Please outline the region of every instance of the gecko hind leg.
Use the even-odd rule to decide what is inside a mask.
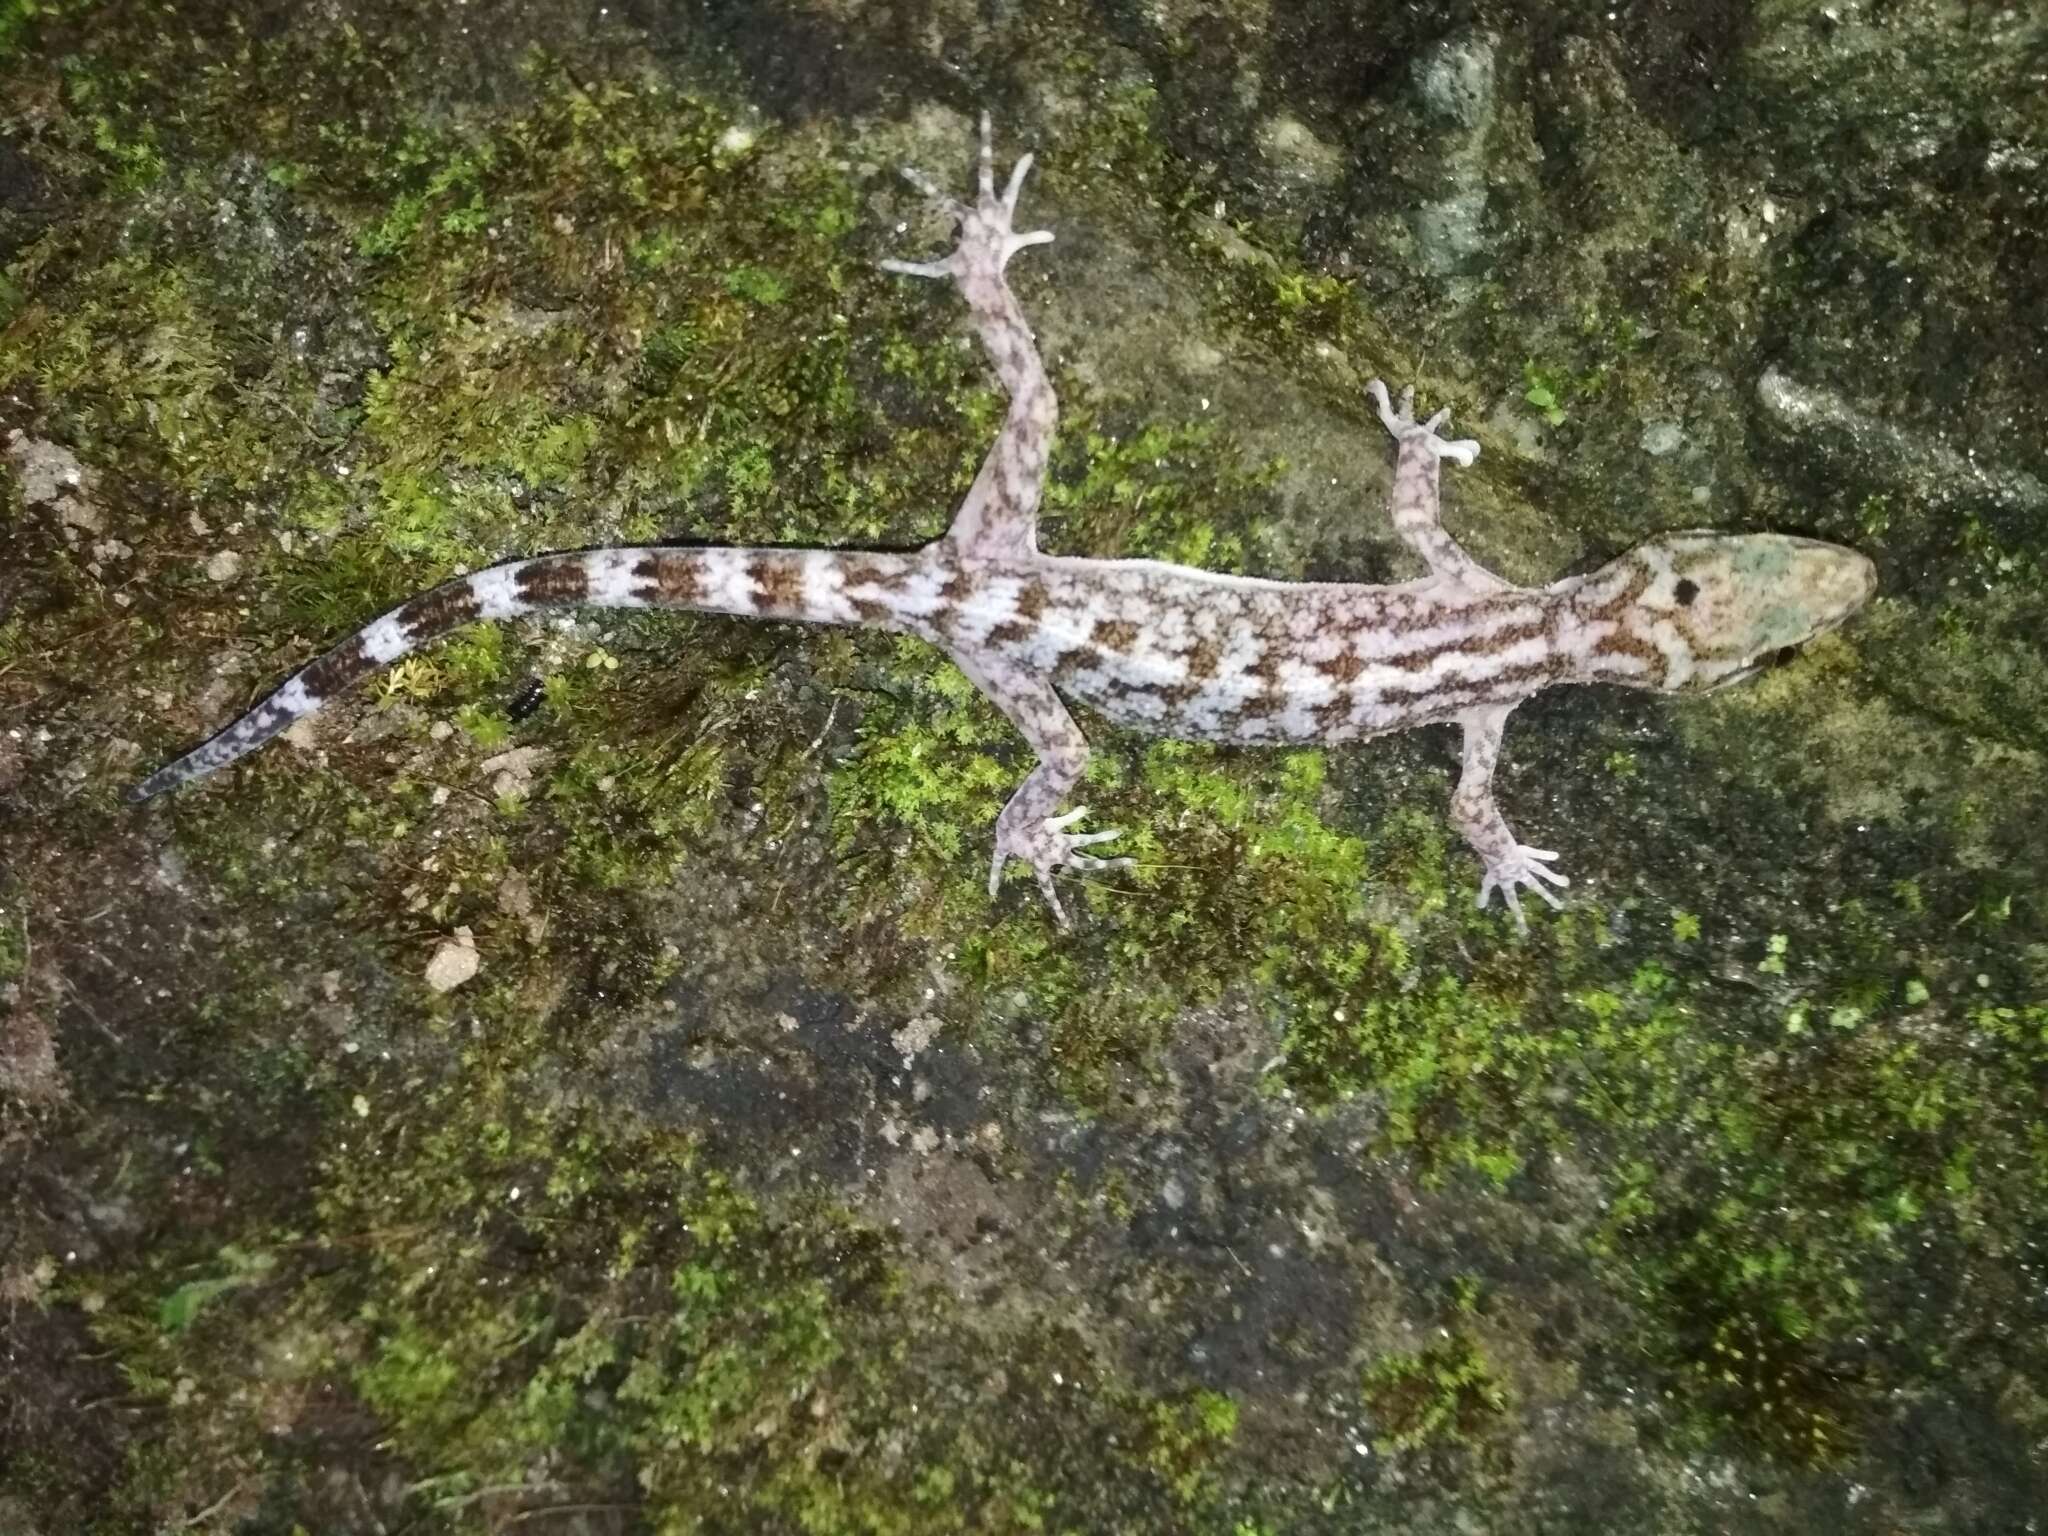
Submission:
[[[995,848],[988,881],[990,898],[997,896],[1007,862],[1014,857],[1030,865],[1042,895],[1062,929],[1072,926],[1055,888],[1053,874],[1064,866],[1087,872],[1132,866],[1129,857],[1101,857],[1081,851],[1122,835],[1118,828],[1081,832],[1069,831],[1086,813],[1085,807],[1055,815],[1058,805],[1080,779],[1090,756],[1086,738],[1051,685],[1041,678],[1007,665],[998,655],[955,649],[949,652],[962,671],[1025,737],[1039,760],[1002,809],[995,828]]]

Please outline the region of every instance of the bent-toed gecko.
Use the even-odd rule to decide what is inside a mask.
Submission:
[[[866,626],[915,635],[941,648],[1029,741],[1038,761],[997,818],[991,897],[1010,858],[1028,863],[1057,921],[1068,921],[1051,877],[1062,866],[1092,871],[1131,863],[1084,851],[1119,834],[1073,830],[1084,810],[1057,811],[1088,760],[1088,745],[1062,698],[1082,700],[1111,721],[1150,734],[1240,744],[1346,741],[1443,721],[1463,727],[1463,768],[1450,813],[1484,864],[1479,905],[1498,889],[1520,924],[1522,887],[1556,907],[1554,853],[1520,844],[1497,807],[1491,783],[1506,721],[1516,704],[1553,683],[1601,681],[1674,692],[1714,689],[1749,675],[1763,659],[1839,625],[1874,592],[1875,568],[1861,553],[1804,538],[1684,531],[1651,540],[1589,575],[1519,588],[1481,568],[1440,526],[1439,461],[1472,464],[1478,443],[1441,437],[1447,412],[1420,423],[1375,380],[1368,389],[1397,446],[1391,521],[1429,573],[1403,584],[1294,583],[1227,576],[1150,560],[1100,560],[1043,554],[1035,523],[1057,416],[1054,392],[1004,271],[1011,256],[1053,234],[1013,232],[1013,213],[1032,157],[1025,155],[997,194],[987,116],[982,117],[977,198],[958,204],[913,169],[905,175],[958,221],[956,248],[935,262],[882,262],[889,271],[955,282],[1010,401],[1003,426],[946,535],[914,552],[654,546],[600,548],[512,561],[443,583],[381,616],[297,673],[242,718],[133,788],[138,801],[217,770],[366,677],[455,626],[570,606],[675,609]]]

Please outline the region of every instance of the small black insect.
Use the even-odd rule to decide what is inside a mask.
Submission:
[[[510,720],[516,723],[528,719],[539,710],[544,700],[545,688],[542,678],[529,674],[518,686],[508,706],[507,712]]]
[[[1698,585],[1688,578],[1681,578],[1675,586],[1674,594],[1678,603],[1682,606],[1690,606],[1697,596],[1699,591]]]

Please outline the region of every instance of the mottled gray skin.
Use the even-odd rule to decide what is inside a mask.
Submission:
[[[883,265],[956,283],[1011,401],[1003,427],[945,537],[913,553],[647,546],[606,548],[510,562],[436,587],[365,626],[208,742],[147,778],[131,794],[141,800],[226,765],[381,667],[458,625],[568,606],[653,607],[871,626],[917,635],[943,648],[1030,742],[1039,761],[998,817],[990,895],[1011,857],[1029,864],[1057,920],[1068,921],[1051,878],[1061,866],[1100,870],[1131,862],[1084,852],[1118,833],[1070,831],[1084,811],[1055,813],[1084,770],[1089,746],[1062,699],[1080,699],[1114,722],[1157,735],[1240,744],[1341,741],[1452,720],[1464,729],[1463,768],[1451,815],[1484,864],[1480,905],[1498,888],[1519,924],[1523,887],[1555,906],[1553,853],[1519,843],[1496,805],[1491,782],[1508,716],[1517,703],[1555,682],[1607,682],[1666,691],[1703,691],[1742,679],[1767,658],[1844,622],[1875,590],[1873,565],[1851,549],[1786,536],[1677,532],[1638,547],[1593,574],[1534,589],[1515,587],[1480,567],[1440,526],[1439,461],[1473,462],[1479,445],[1438,436],[1445,412],[1421,424],[1375,380],[1369,390],[1398,450],[1390,515],[1429,574],[1398,586],[1287,583],[1225,576],[1162,563],[1050,557],[1037,550],[1036,521],[1057,414],[1055,394],[1003,270],[1015,252],[1053,237],[1011,228],[1028,155],[996,193],[987,119],[983,118],[977,200],[956,204],[915,171],[906,174],[959,221],[959,244],[941,261]]]

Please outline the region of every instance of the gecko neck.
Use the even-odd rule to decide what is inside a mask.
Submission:
[[[1666,660],[1652,638],[1641,630],[1639,602],[1651,575],[1624,558],[1584,576],[1566,578],[1542,590],[1552,614],[1560,664],[1565,680],[1577,683],[1606,683],[1639,688],[1657,686],[1666,669]]]

